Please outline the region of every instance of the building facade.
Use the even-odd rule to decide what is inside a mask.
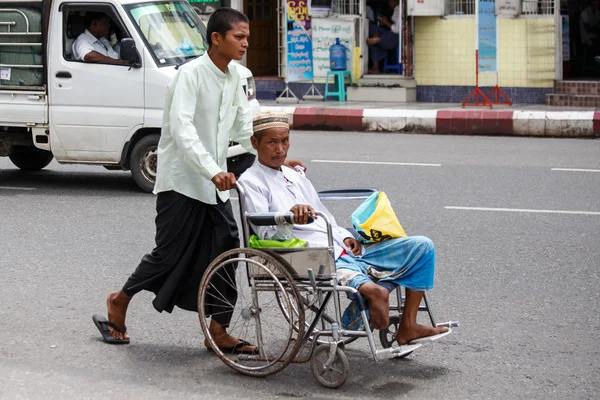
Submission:
[[[417,101],[434,102],[462,102],[474,88],[476,81],[476,49],[483,43],[479,40],[489,27],[483,26],[476,15],[480,2],[492,3],[496,41],[492,43],[495,68],[490,72],[482,71],[480,58],[479,87],[490,88],[498,84],[514,103],[544,103],[546,94],[554,92],[555,82],[563,79],[563,64],[574,60],[569,52],[568,33],[564,34],[564,15],[567,2],[563,0],[563,8],[554,0],[404,0],[400,2],[402,20],[400,52],[403,66],[402,77],[415,80]],[[260,99],[274,99],[285,89],[287,80],[293,92],[300,98],[313,83],[322,90],[328,64],[328,48],[339,37],[348,49],[348,65],[355,83],[369,75],[369,50],[366,40],[369,34],[369,22],[367,15],[372,19],[391,11],[388,0],[228,0],[222,4],[242,10],[250,19],[251,38],[246,63],[257,79],[257,92]],[[299,53],[287,43],[294,39],[288,34],[297,25],[302,27],[311,38],[313,80],[298,80],[294,69],[302,63],[290,55]],[[309,23],[300,25],[294,21],[309,18]]]

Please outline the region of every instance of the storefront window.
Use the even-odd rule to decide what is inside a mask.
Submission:
[[[360,0],[333,0],[333,10],[334,14],[351,15],[360,15]]]
[[[475,4],[475,0],[449,0],[448,5],[447,15],[474,15],[476,9]]]
[[[554,6],[555,0],[522,0],[522,15],[550,15],[554,14]]]

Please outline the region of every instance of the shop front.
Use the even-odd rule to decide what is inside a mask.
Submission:
[[[375,101],[463,102],[473,89],[479,71],[479,84],[484,91],[498,85],[514,103],[545,103],[547,95],[554,93],[556,82],[564,76],[595,77],[600,70],[600,63],[594,64],[592,53],[590,69],[581,67],[582,52],[575,44],[572,14],[566,6],[577,0],[564,0],[561,8],[552,0],[405,0],[400,2],[387,0],[232,0],[222,4],[242,10],[249,17],[251,34],[246,63],[257,79],[257,92],[259,99],[275,100],[287,89],[299,99],[313,87],[323,94],[325,77],[329,67],[329,49],[338,39],[347,48],[347,65],[355,87],[404,87],[415,92],[414,96],[389,91]],[[396,28],[399,32],[398,48],[386,53],[385,65],[395,65],[399,56],[402,68],[381,71],[375,74],[367,40],[376,27],[387,27],[381,22],[399,16]],[[486,47],[486,61],[476,60],[476,50],[482,45]],[[488,12],[485,25],[476,15],[480,5]],[[488,37],[492,38],[482,44],[481,37]],[[494,29],[495,35],[489,37],[490,29]],[[395,14],[395,4],[400,8]]]
[[[417,97],[419,101],[448,102],[461,102],[466,99],[476,83],[476,76],[479,71],[479,85],[486,91],[498,84],[514,103],[545,103],[546,95],[554,92],[555,82],[561,79],[561,48],[556,46],[560,37],[559,15],[553,0],[449,0],[414,0],[409,6],[409,13],[414,19],[414,75],[418,84]],[[487,42],[480,41],[492,28],[495,32]],[[490,14],[486,15],[481,11],[477,19],[476,12],[481,10],[490,10]],[[474,54],[478,47],[480,51],[479,61]],[[483,47],[487,55],[482,56]]]

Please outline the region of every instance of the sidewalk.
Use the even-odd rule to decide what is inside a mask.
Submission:
[[[262,111],[279,111],[288,113],[294,129],[316,130],[405,132],[440,134],[489,135],[554,137],[600,137],[600,112],[593,108],[557,107],[527,104],[508,106],[496,106],[492,109],[481,107],[470,107],[462,108],[460,104],[444,103],[383,103],[303,101],[299,103],[277,103],[273,101],[261,101]]]

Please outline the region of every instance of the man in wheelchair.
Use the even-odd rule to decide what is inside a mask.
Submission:
[[[364,246],[347,230],[337,225],[333,217],[320,200],[317,192],[302,172],[291,169],[283,165],[290,145],[288,119],[285,113],[268,112],[259,114],[253,121],[252,145],[257,150],[259,162],[245,172],[238,181],[245,192],[246,207],[248,212],[281,212],[292,211],[296,225],[272,226],[253,226],[255,233],[262,239],[283,240],[295,237],[306,241],[309,247],[328,247],[327,224],[316,216],[315,211],[325,213],[332,223],[337,274],[340,284],[356,288],[367,302],[372,326],[377,329],[387,328],[389,324],[389,293],[399,285],[406,287],[406,299],[397,336],[397,344],[404,345],[416,339],[426,338],[448,331],[448,327],[433,327],[417,324],[417,312],[425,291],[433,288],[435,252],[432,240],[421,236],[392,239]],[[345,311],[342,321],[345,328],[357,329],[356,325],[359,315],[357,303],[353,301]],[[315,221],[308,223],[310,215]]]

